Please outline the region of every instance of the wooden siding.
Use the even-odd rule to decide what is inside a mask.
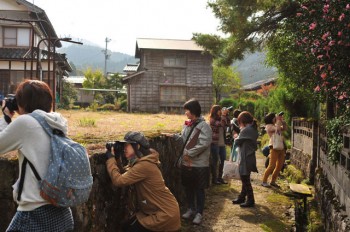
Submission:
[[[185,101],[191,98],[196,98],[201,104],[203,113],[208,113],[213,102],[212,89],[212,58],[208,55],[202,55],[201,52],[187,51],[146,50],[142,50],[141,53],[140,67],[139,71],[145,70],[146,72],[129,80],[129,110],[132,112],[149,112],[154,113],[162,111],[183,113],[183,105]],[[184,101],[173,100],[172,102],[161,101],[160,96],[160,86],[169,87],[173,86],[186,88],[185,92]],[[164,65],[164,57],[170,57],[172,56],[184,56],[186,60],[186,66],[173,67]]]

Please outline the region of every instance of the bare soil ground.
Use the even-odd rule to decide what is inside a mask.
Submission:
[[[229,232],[233,231],[246,232],[268,231],[275,232],[291,231],[292,226],[294,223],[293,212],[293,201],[282,193],[289,191],[287,181],[279,179],[278,183],[281,187],[280,189],[274,188],[266,188],[261,186],[262,175],[265,170],[264,163],[266,158],[261,154],[257,152],[257,158],[259,173],[252,173],[251,177],[254,193],[256,203],[254,208],[242,208],[238,205],[233,205],[231,201],[238,195],[241,189],[241,183],[237,180],[232,180],[228,185],[211,186],[206,193],[206,204],[202,225],[192,225],[192,221],[182,220],[182,231],[191,232]]]

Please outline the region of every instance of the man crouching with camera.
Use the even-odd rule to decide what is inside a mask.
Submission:
[[[158,152],[150,148],[149,142],[141,132],[128,132],[125,136],[123,141],[117,141],[113,143],[106,143],[107,150],[106,155],[107,159],[106,163],[107,169],[113,184],[119,187],[133,185],[136,191],[137,207],[138,211],[136,212],[135,217],[131,219],[127,225],[123,226],[123,231],[131,232],[156,231],[179,231],[181,224],[179,206],[176,199],[170,191],[165,185],[159,166],[160,165]],[[128,161],[128,165],[124,174],[121,166],[121,157],[123,154]]]

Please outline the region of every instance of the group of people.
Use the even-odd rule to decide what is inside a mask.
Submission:
[[[239,169],[242,185],[241,193],[231,202],[242,207],[252,207],[255,203],[250,176],[251,172],[257,172],[255,153],[257,149],[257,141],[258,135],[256,119],[247,111],[241,112],[237,110],[233,112],[234,119],[229,118],[229,110],[218,105],[214,105],[211,109],[208,123],[202,116],[201,104],[196,99],[190,99],[183,106],[187,118],[180,134],[163,133],[174,140],[181,152],[178,161],[181,172],[181,178],[186,198],[187,210],[180,217],[180,209],[177,200],[166,186],[160,169],[159,155],[157,151],[151,148],[149,142],[141,132],[127,132],[122,142],[123,150],[114,150],[114,146],[106,148],[106,167],[113,184],[117,186],[134,186],[137,202],[137,211],[123,227],[124,231],[132,232],[155,231],[178,231],[181,226],[181,219],[191,219],[194,224],[198,224],[202,222],[205,203],[205,189],[210,186],[210,175],[212,184],[227,184],[222,178],[227,143],[231,143],[232,150],[236,151],[236,146],[240,157]],[[22,163],[25,156],[37,169],[40,175],[44,175],[47,171],[51,150],[49,137],[37,121],[28,114],[36,110],[44,111],[46,117],[46,121],[55,128],[67,133],[67,121],[58,113],[52,111],[53,99],[51,90],[46,83],[36,80],[25,80],[18,86],[15,96],[19,108],[15,111],[20,115],[11,123],[14,112],[7,109],[6,100],[2,101],[2,109],[4,116],[0,120],[0,154],[15,150],[19,150],[19,172],[22,173]],[[72,231],[74,227],[72,213],[69,208],[55,207],[40,196],[40,187],[35,175],[30,169],[25,169],[26,174],[21,199],[17,199],[19,180],[13,186],[13,194],[18,207],[16,213],[6,231]],[[270,164],[264,173],[263,186],[277,186],[276,179],[284,157],[282,152],[276,151],[271,146],[270,151]],[[265,119],[267,133],[272,136],[275,130],[285,130],[286,126],[281,117],[271,114]],[[226,135],[228,130],[234,140],[227,141]],[[267,185],[267,178],[273,172],[272,181]],[[123,166],[121,156],[127,160],[127,165]]]

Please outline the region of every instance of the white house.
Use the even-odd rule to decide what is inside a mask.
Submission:
[[[37,79],[42,80],[49,84],[55,95],[58,96],[62,90],[62,81],[63,76],[68,76],[68,72],[73,71],[64,54],[55,53],[57,47],[61,47],[61,41],[69,41],[69,38],[58,38],[58,37],[45,11],[29,2],[24,0],[0,0],[0,95],[6,95],[14,92],[18,84],[25,79]]]

